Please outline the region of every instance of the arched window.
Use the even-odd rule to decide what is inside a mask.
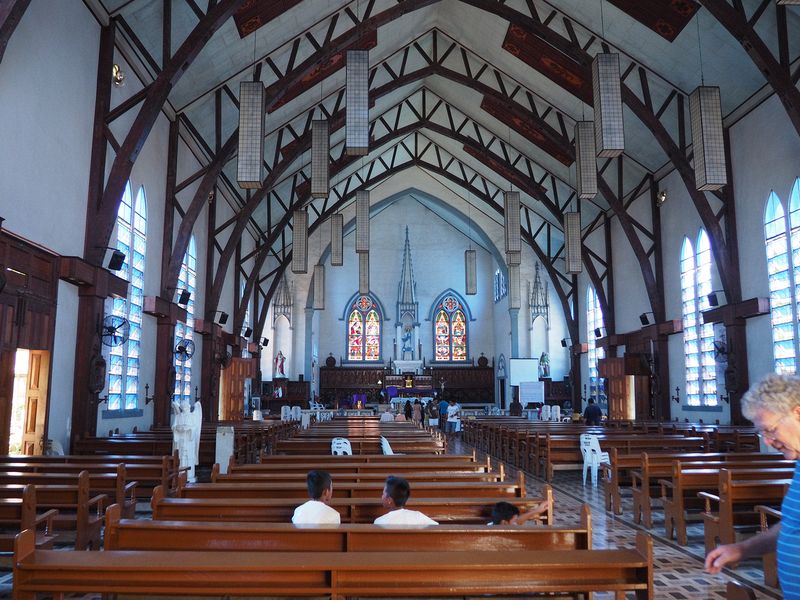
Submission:
[[[348,307],[347,316],[348,333],[347,338],[347,356],[349,361],[381,361],[381,327],[382,317],[380,308],[377,302],[367,295],[357,295]]]
[[[435,305],[433,313],[433,327],[434,361],[439,362],[462,362],[467,360],[468,350],[467,318],[464,306],[460,300],[453,294],[445,294]]]
[[[183,340],[188,340],[193,342],[196,277],[196,245],[194,235],[191,236],[188,248],[184,256],[179,274],[178,287],[190,291],[190,302],[186,305],[187,317],[185,323],[177,322],[175,329],[175,347]],[[193,357],[175,355],[174,364],[176,372],[175,387],[175,401],[180,403],[185,400],[191,403],[193,396],[191,388],[192,376],[192,365]]]
[[[689,239],[685,237],[682,249],[680,262],[681,274],[682,306],[687,405],[692,406],[716,406],[718,402],[716,391],[716,366],[714,356],[714,333],[712,324],[703,324],[701,312],[709,307],[707,296],[711,291],[711,252],[709,239],[705,231],[701,230],[698,236],[696,254]]]
[[[129,181],[124,190],[117,217],[117,239],[116,248],[126,255],[122,269],[116,273],[130,282],[128,299],[113,299],[112,314],[128,319],[130,326],[127,343],[109,349],[109,365],[108,410],[132,410],[138,407],[140,352],[143,306],[143,298],[146,240],[146,198],[144,188],[140,187],[135,202],[132,202],[132,193]]]
[[[589,385],[589,394],[599,405],[606,405],[606,400],[603,379],[599,377],[598,370],[598,360],[604,358],[604,349],[596,347],[596,341],[595,330],[604,328],[604,324],[602,312],[599,303],[599,299],[595,289],[590,286],[587,290],[587,298],[586,302],[587,310],[587,329],[588,351]]]
[[[796,302],[800,301],[800,294],[797,289],[797,283],[800,279],[800,261],[797,253],[800,247],[800,179],[793,186],[789,207],[790,213],[792,254],[788,250],[788,234],[784,208],[778,196],[773,191],[768,198],[764,219],[768,281],[770,293],[770,311],[773,345],[774,368],[777,373],[795,374],[796,370],[797,342],[797,307]]]

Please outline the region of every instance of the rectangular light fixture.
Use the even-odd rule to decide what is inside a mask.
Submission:
[[[311,189],[311,198],[327,198],[329,194],[329,169],[330,137],[329,123],[326,119],[312,120]]]
[[[359,294],[365,295],[369,293],[369,252],[363,252],[358,254],[359,260]]]
[[[504,194],[504,214],[505,248],[508,265],[509,264],[519,265],[521,261],[520,209],[520,199],[519,192],[513,191],[506,191]]]
[[[369,67],[369,52],[365,50],[349,50],[346,54],[346,155],[351,156],[362,156],[368,154],[369,138],[369,91],[368,87]]]
[[[619,55],[615,53],[598,53],[592,63],[593,102],[594,106],[594,126],[597,156],[604,157],[618,157],[624,150],[623,110],[622,106]]]
[[[292,253],[291,269],[293,273],[302,274],[307,273],[308,243],[308,215],[306,210],[296,210],[293,214],[293,230]]]
[[[566,272],[570,274],[576,274],[582,272],[581,247],[581,232],[580,213],[576,212],[564,213],[565,256],[566,264]]]
[[[356,213],[356,228],[355,251],[358,253],[369,252],[370,233],[369,224],[370,196],[368,191],[357,191],[355,203]]]
[[[325,306],[325,266],[318,264],[314,266],[313,273],[313,291],[314,289],[313,306],[313,310],[324,310]]]
[[[343,266],[343,216],[340,212],[335,214],[331,215],[330,220],[331,248],[331,266]]]
[[[508,303],[510,309],[519,309],[521,305],[520,276],[520,265],[508,265]]]
[[[467,249],[464,254],[465,260],[465,293],[468,295],[477,295],[477,257],[476,250],[472,249]]]
[[[237,182],[242,189],[259,189],[262,184],[265,91],[263,84],[259,81],[254,82],[241,82],[239,96],[239,114],[237,176]]]
[[[727,184],[724,140],[721,109],[720,91],[718,87],[712,86],[699,86],[690,94],[689,104],[692,135],[696,189],[700,191],[711,191],[718,190]]]
[[[598,189],[595,139],[594,124],[589,121],[576,122],[574,131],[577,179],[577,194],[580,199],[592,199],[597,195]]]

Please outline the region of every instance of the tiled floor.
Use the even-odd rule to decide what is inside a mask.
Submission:
[[[558,471],[551,483],[555,500],[555,524],[572,525],[578,523],[581,503],[588,503],[592,509],[593,548],[620,547],[634,547],[637,530],[647,531],[653,537],[655,566],[654,579],[657,598],[692,599],[712,599],[725,598],[725,586],[729,580],[734,579],[753,588],[757,598],[782,598],[780,590],[764,586],[760,560],[743,563],[734,571],[727,571],[718,575],[710,575],[703,572],[704,549],[702,524],[689,526],[689,546],[683,547],[665,538],[663,523],[663,513],[654,510],[654,527],[650,531],[632,522],[632,501],[629,495],[623,497],[623,515],[617,516],[605,511],[602,487],[593,488],[588,481],[586,488],[582,484],[580,471]],[[526,472],[527,487],[529,495],[540,495],[544,481]],[[448,451],[455,454],[471,453],[473,448],[456,439],[451,439]],[[515,468],[507,468],[507,473],[514,478],[517,474]]]

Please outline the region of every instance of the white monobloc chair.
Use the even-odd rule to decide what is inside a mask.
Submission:
[[[291,419],[291,407],[285,405],[281,407],[281,421],[290,421]]]
[[[291,407],[291,419],[294,421],[301,421],[302,417],[302,410],[300,406],[295,406]]]
[[[348,439],[340,437],[334,437],[331,442],[331,455],[351,455],[353,454],[351,445]]]
[[[554,422],[559,422],[560,420],[560,406],[558,405],[554,405],[550,407],[551,409],[551,413],[550,420]]]
[[[385,455],[394,455],[394,453],[389,442],[387,438],[381,435],[381,443],[382,453]]]
[[[584,461],[583,468],[583,485],[586,485],[586,480],[587,470],[591,470],[592,485],[596,488],[597,484],[599,464],[610,461],[609,453],[601,450],[598,437],[592,434],[581,434],[580,439],[580,446]]]
[[[541,408],[541,420],[544,421],[549,421],[551,418],[551,406],[549,405],[544,404]]]

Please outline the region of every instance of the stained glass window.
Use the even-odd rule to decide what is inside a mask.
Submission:
[[[602,329],[604,325],[603,317],[596,291],[592,286],[587,289],[587,328],[589,379],[589,394],[600,406],[606,406],[606,399],[603,378],[599,378],[598,365],[598,361],[604,357],[604,349],[596,346],[596,337],[594,333],[595,329]]]
[[[794,374],[796,370],[797,342],[797,316],[800,312],[796,303],[800,300],[800,219],[800,179],[793,186],[789,204],[792,254],[788,250],[789,240],[784,208],[778,196],[772,191],[768,199],[764,219],[768,281],[770,293],[770,313],[773,344],[774,369],[778,373]]]
[[[128,341],[118,346],[109,348],[108,371],[109,375],[108,392],[108,410],[136,409],[138,405],[138,393],[143,305],[143,298],[146,240],[146,200],[144,188],[140,188],[134,204],[129,181],[125,188],[118,212],[117,223],[117,239],[116,248],[125,254],[125,262],[117,274],[129,282],[129,295],[127,299],[114,298],[112,306],[112,314],[128,319],[130,325]]]
[[[347,357],[351,361],[381,361],[381,314],[378,304],[368,296],[357,296],[348,309]]]
[[[186,323],[178,322],[175,328],[175,347],[183,339],[193,341],[194,323],[194,314],[196,279],[196,245],[194,236],[192,236],[183,259],[179,275],[178,287],[189,291],[191,295],[189,302],[186,307],[187,314]],[[175,401],[180,403],[185,400],[191,403],[193,398],[191,386],[192,378],[192,365],[193,357],[177,355],[173,358],[176,372],[175,387]]]
[[[439,302],[434,311],[434,360],[439,362],[462,361],[467,361],[467,345],[468,341],[467,326],[467,321],[464,308],[459,300],[451,295],[447,295]]]

